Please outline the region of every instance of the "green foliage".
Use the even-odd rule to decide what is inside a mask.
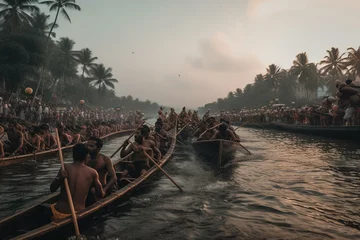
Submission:
[[[5,82],[5,86],[12,91],[13,91],[23,83],[25,79],[32,78],[36,78],[38,75],[38,70],[44,62],[44,42],[42,38],[37,35],[33,35],[20,33],[10,33],[3,35],[0,39],[0,75],[3,77],[2,81]]]

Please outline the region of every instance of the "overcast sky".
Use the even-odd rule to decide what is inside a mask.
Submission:
[[[119,80],[116,90],[117,95],[132,95],[143,100],[149,99],[165,105],[196,107],[226,96],[228,92],[243,87],[248,83],[252,83],[256,74],[265,72],[266,66],[273,63],[288,69],[297,53],[307,52],[310,61],[319,62],[331,47],[337,47],[343,52],[349,47],[357,48],[360,44],[359,19],[360,0],[100,0],[76,0],[82,8],[82,12],[68,11],[72,19],[72,24],[67,23],[61,16],[59,23],[60,27],[56,31],[58,37],[68,36],[76,42],[76,49],[89,47],[102,64],[113,69],[114,76]]]

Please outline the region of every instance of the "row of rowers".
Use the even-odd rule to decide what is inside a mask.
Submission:
[[[217,123],[215,118],[213,117],[209,117],[198,126],[198,129],[194,132],[194,136],[198,138],[198,140],[211,140],[218,139],[234,141],[240,142],[240,138],[235,132],[235,128],[231,127],[229,122],[224,119],[220,119],[220,123]]]
[[[145,125],[141,127],[140,132],[137,132],[134,137],[134,142],[126,141],[120,153],[121,158],[128,156],[130,158],[120,172],[116,172],[110,158],[100,153],[103,143],[100,138],[90,137],[86,144],[78,143],[73,148],[73,163],[65,165],[65,171],[60,170],[58,174],[51,184],[50,188],[51,192],[55,192],[61,186],[60,196],[57,203],[51,205],[52,219],[57,220],[69,216],[71,212],[63,182],[66,177],[68,180],[75,210],[79,211],[116,191],[118,185],[132,178],[135,178],[145,173],[150,167],[149,157],[156,161],[158,161],[166,150],[169,144],[170,136],[163,132],[162,134],[162,121],[157,121],[155,125],[155,132],[152,134],[149,127]]]
[[[56,141],[54,136],[50,132],[50,128],[48,124],[43,124],[39,126],[34,126],[34,125],[27,127],[15,122],[10,122],[5,126],[0,128],[0,158],[25,154],[34,153],[56,148]],[[81,127],[65,126],[59,123],[58,127],[59,135],[62,146],[72,145],[87,140],[90,136],[100,137],[119,130],[127,127],[114,122],[103,122],[99,123],[89,123]]]

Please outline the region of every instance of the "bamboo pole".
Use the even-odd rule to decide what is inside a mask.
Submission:
[[[65,187],[66,191],[70,208],[71,209],[71,213],[75,230],[75,233],[77,237],[80,236],[80,233],[74,207],[70,190],[68,180],[67,178],[64,179]],[[65,171],[65,167],[63,159],[62,151],[61,146],[61,142],[59,141],[59,137],[58,130],[56,127],[56,138],[59,155],[59,158],[61,163],[62,171]]]

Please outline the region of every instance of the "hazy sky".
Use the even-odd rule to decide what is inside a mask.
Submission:
[[[76,0],[82,8],[82,12],[68,11],[72,19],[72,24],[67,23],[61,16],[59,24],[60,28],[56,30],[58,37],[67,36],[76,41],[76,49],[87,47],[91,49],[99,61],[112,68],[115,76],[119,81],[116,91],[119,96],[130,94],[143,100],[149,99],[166,105],[195,107],[226,96],[228,92],[243,87],[248,83],[252,83],[256,74],[265,72],[266,66],[273,63],[288,69],[297,53],[307,52],[310,60],[317,62],[323,58],[327,50],[334,46],[344,52],[349,46],[357,48],[360,44],[359,17],[360,0],[354,0],[100,0]]]

